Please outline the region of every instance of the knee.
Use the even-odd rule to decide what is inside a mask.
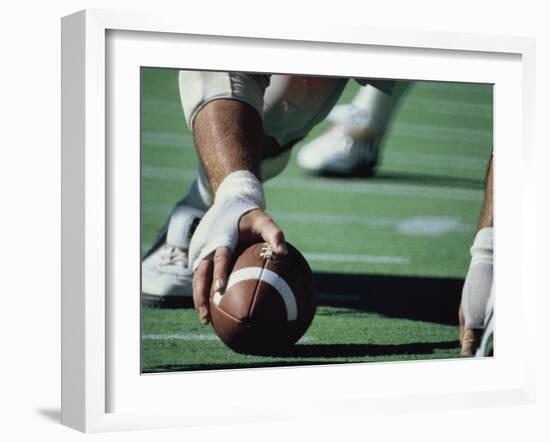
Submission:
[[[282,146],[276,138],[268,135],[264,135],[262,150],[261,175],[262,181],[266,181],[280,174],[284,170],[288,163],[291,155],[291,148],[301,139],[296,139]]]

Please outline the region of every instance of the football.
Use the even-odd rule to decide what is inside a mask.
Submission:
[[[267,243],[256,243],[249,246],[240,253],[235,253],[236,257],[223,294],[212,293],[210,299],[210,314],[213,327],[220,339],[230,348],[239,353],[260,354],[273,354],[287,349],[299,340],[304,334],[313,320],[316,306],[312,280],[312,272],[306,260],[296,248],[287,242],[288,255],[277,257]]]

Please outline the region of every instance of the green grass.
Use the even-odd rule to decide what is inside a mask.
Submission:
[[[314,321],[307,333],[291,352],[283,356],[261,356],[239,355],[226,348],[210,329],[199,324],[194,311],[187,309],[168,310],[146,309],[142,328],[150,332],[144,332],[142,344],[144,370],[157,372],[208,369],[215,368],[219,369],[270,366],[305,365],[375,361],[447,358],[456,357],[456,327],[447,325],[436,325],[424,322],[389,318],[379,315],[347,308],[319,307]],[[185,323],[185,331],[181,330]]]
[[[296,165],[295,158],[300,146],[295,147],[289,165],[283,173],[265,186],[269,212],[283,229],[287,238],[307,256],[314,272],[334,275],[331,294],[342,299],[352,291],[356,301],[326,304],[323,299],[310,329],[293,353],[280,357],[242,356],[224,347],[210,328],[201,326],[192,309],[163,310],[144,308],[142,312],[142,368],[147,372],[218,368],[444,358],[458,357],[457,326],[447,317],[455,309],[460,293],[460,278],[464,277],[469,260],[468,250],[473,237],[483,195],[485,169],[492,145],[492,87],[484,85],[451,84],[416,81],[406,93],[384,142],[382,162],[374,179],[324,179],[305,177]],[[176,70],[142,69],[142,251],[151,244],[173,205],[184,195],[193,178],[197,160],[192,141],[181,111]],[[339,102],[348,103],[359,87],[351,80]],[[328,123],[323,123],[312,130],[305,143],[326,129]],[[354,275],[369,275],[352,287],[345,282]],[[429,309],[432,304],[444,310],[423,315],[416,310]],[[392,257],[391,261],[381,262],[379,257]]]

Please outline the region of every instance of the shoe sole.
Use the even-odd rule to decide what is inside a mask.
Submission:
[[[319,170],[315,170],[302,168],[303,171],[308,175],[316,177],[339,178],[353,177],[358,178],[370,178],[374,176],[376,172],[376,166],[361,165],[356,167],[350,171],[341,171]]]

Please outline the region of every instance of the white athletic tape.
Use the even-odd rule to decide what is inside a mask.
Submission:
[[[484,251],[490,252],[492,258],[493,247],[494,237],[494,231],[493,227],[486,227],[479,230],[476,235],[474,242],[470,250],[473,258],[477,253]]]
[[[215,197],[215,203],[220,203],[234,197],[242,197],[250,199],[256,205],[263,210],[265,210],[265,198],[262,187],[262,183],[254,174],[247,170],[238,170],[226,176],[218,187]]]
[[[194,272],[198,269],[199,263],[218,248],[225,247],[234,250],[238,242],[239,230],[238,226],[241,216],[253,209],[257,209],[258,205],[247,197],[234,196],[221,201],[217,201],[209,208],[197,227],[191,239],[189,247],[188,258]]]
[[[295,297],[291,289],[283,278],[273,271],[260,267],[246,267],[231,273],[227,284],[226,291],[236,284],[246,280],[260,280],[272,286],[280,295],[285,305],[287,313],[287,320],[292,321],[297,319],[297,306]],[[214,303],[218,306],[223,296],[219,293],[216,293],[213,299]]]

